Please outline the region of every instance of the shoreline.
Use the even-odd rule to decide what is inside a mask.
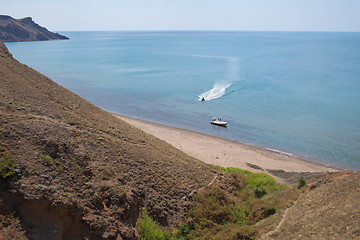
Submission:
[[[280,179],[269,171],[277,170],[296,173],[305,173],[334,172],[344,170],[339,168],[318,163],[299,158],[290,153],[284,153],[278,150],[261,147],[244,143],[229,139],[222,138],[186,129],[179,128],[146,121],[114,113],[111,114],[133,126],[166,142],[185,153],[208,164],[218,165],[222,167],[232,167],[244,169],[249,171],[266,173],[273,176],[278,180]]]

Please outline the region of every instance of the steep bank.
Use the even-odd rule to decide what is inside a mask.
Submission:
[[[187,202],[187,195],[208,184],[214,176],[216,170],[170,146],[170,145],[127,124],[65,89],[39,73],[13,59],[4,44],[0,43],[0,152],[1,160],[10,159],[16,164],[16,176],[3,188],[10,188],[27,200],[39,200],[38,204],[46,202],[48,206],[54,207],[59,205],[66,209],[74,209],[74,216],[82,216],[77,219],[91,228],[86,234],[114,239],[118,236],[129,238],[136,235],[134,228],[141,207],[145,207],[150,215],[164,225],[174,225],[179,222]],[[2,191],[2,201],[11,202],[15,195]],[[36,227],[28,228],[24,225],[28,236],[35,234]],[[35,219],[31,220],[35,223],[39,222]]]
[[[9,16],[4,15],[0,15],[0,41],[6,42],[21,41],[32,41],[53,40],[68,39],[67,37],[59,34],[48,31],[47,29],[37,24],[33,21],[31,17],[28,17],[20,19],[15,19]]]
[[[320,179],[315,183],[311,184],[304,190],[299,198],[294,205],[287,210],[280,221],[273,230],[263,235],[262,240],[279,239],[340,239],[360,239],[360,188],[359,184],[360,180],[360,173],[342,172],[338,172],[327,175]],[[259,223],[258,228],[261,232],[265,232],[261,223]]]
[[[7,239],[139,239],[139,220],[143,207],[149,215],[168,230],[184,222],[178,232],[189,239],[199,238],[212,239],[251,239],[256,238],[285,239],[289,238],[308,239],[339,239],[343,236],[349,239],[358,239],[360,235],[360,206],[359,173],[328,173],[318,181],[300,190],[279,184],[265,174],[255,174],[237,169],[216,169],[188,156],[166,143],[131,126],[84,100],[35,71],[13,59],[4,44],[0,45],[0,236]]]

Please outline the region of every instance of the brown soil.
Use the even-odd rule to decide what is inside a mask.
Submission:
[[[193,205],[193,195],[202,190],[210,188],[219,189],[226,195],[231,194],[235,196],[237,189],[240,185],[229,176],[225,176],[216,169],[188,155],[166,143],[120,120],[60,86],[41,74],[13,59],[4,44],[0,43],[0,170],[9,172],[0,172],[0,239],[139,239],[139,234],[136,228],[140,211],[144,207],[148,214],[161,224],[170,228],[184,222],[184,208]],[[279,212],[258,222],[255,226],[258,238],[262,236],[266,239],[360,239],[360,173],[338,172],[320,176],[320,180],[314,182],[305,187],[295,205],[293,205],[299,193],[289,188],[285,191],[274,193],[283,203]],[[3,168],[4,159],[12,160],[16,165],[16,170]],[[272,172],[294,180],[299,177],[285,172]],[[257,207],[253,205],[249,216],[258,217]],[[272,202],[257,201],[259,210]],[[317,177],[309,175],[311,181]],[[259,168],[253,164],[248,167]]]
[[[264,235],[261,239],[353,239],[360,239],[360,173],[345,172],[341,173],[332,173],[322,177],[321,179],[307,186],[296,203],[283,214],[281,220],[273,230]]]
[[[13,59],[4,44],[0,43],[0,157],[10,155],[17,165],[17,173],[19,180],[10,184],[10,189],[22,195],[30,205],[34,199],[39,208],[46,209],[50,206],[64,206],[60,212],[76,207],[77,211],[82,213],[82,219],[97,236],[114,240],[117,236],[127,239],[135,236],[135,224],[141,207],[145,207],[150,215],[163,225],[175,226],[181,222],[186,196],[196,190],[209,184],[216,174],[215,169],[185,154],[166,143],[127,124],[65,89],[39,73]],[[21,219],[25,220],[24,226],[30,226],[30,222],[39,223],[39,215],[29,214],[33,219],[21,215]],[[33,236],[38,230],[25,229],[28,236]],[[3,192],[2,199],[12,199],[8,193]],[[64,222],[58,218],[57,222]],[[67,229],[65,225],[60,229]],[[15,205],[13,210],[17,210]]]

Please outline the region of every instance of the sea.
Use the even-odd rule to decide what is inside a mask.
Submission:
[[[5,43],[16,59],[42,73],[68,89],[107,111],[162,124],[187,129],[266,148],[312,161],[345,169],[360,170],[360,33],[342,32],[294,32],[210,31],[118,31],[114,32],[61,32],[71,40],[31,42],[21,42]],[[229,123],[227,128],[211,125],[210,121],[213,117],[218,117]]]

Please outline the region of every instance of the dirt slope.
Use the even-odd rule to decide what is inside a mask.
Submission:
[[[187,203],[187,196],[192,192],[208,184],[215,175],[216,170],[180,152],[166,143],[131,126],[93,105],[30,68],[14,60],[4,44],[0,43],[0,158],[10,159],[17,165],[11,181],[3,181],[0,206],[2,212],[18,212],[24,221],[20,224],[28,236],[43,236],[35,239],[60,239],[55,236],[61,236],[65,239],[80,239],[67,234],[75,231],[76,236],[83,236],[113,239],[120,237],[131,240],[136,234],[134,227],[141,207],[145,207],[151,216],[164,225],[177,225]],[[67,218],[73,219],[73,224],[67,224]],[[48,223],[46,231],[42,228]]]
[[[355,173],[343,172],[341,173],[334,173],[326,175],[315,183],[311,184],[305,189],[296,202],[286,213],[283,217],[282,221],[275,230],[264,235],[262,239],[340,239],[360,239],[360,172]]]
[[[163,226],[175,226],[183,221],[184,209],[191,206],[193,200],[191,196],[201,188],[204,193],[197,198],[213,204],[208,212],[206,204],[193,212],[194,218],[202,214],[213,216],[220,209],[221,216],[226,218],[232,208],[233,225],[222,233],[229,239],[242,239],[238,233],[226,234],[233,228],[246,228],[236,217],[254,220],[254,229],[247,232],[259,239],[360,239],[360,173],[339,172],[325,175],[318,181],[307,186],[296,201],[299,192],[290,188],[275,192],[270,196],[255,200],[249,205],[247,214],[238,211],[248,198],[253,198],[251,189],[242,196],[241,188],[245,183],[237,174],[228,176],[218,170],[184,154],[168,144],[125,123],[60,86],[41,74],[13,59],[4,44],[0,44],[0,239],[135,239],[139,237],[136,226],[140,210],[144,207],[149,214]],[[214,192],[220,193],[217,200],[225,201],[231,195],[228,207],[214,204]],[[216,239],[216,230],[205,224],[212,221],[205,221],[198,224],[203,224],[204,234],[209,234],[208,230],[214,230],[212,238]],[[264,206],[271,210],[272,204],[278,206],[271,214],[266,214]],[[225,228],[222,219],[218,219],[217,228]],[[269,216],[263,219],[259,212]]]

